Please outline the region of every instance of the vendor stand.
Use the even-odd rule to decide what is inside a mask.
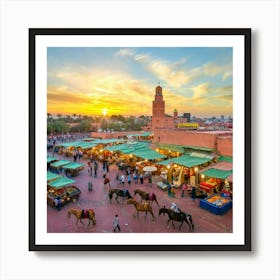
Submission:
[[[83,170],[85,166],[84,164],[75,162],[70,163],[65,165],[63,165],[63,169],[64,169],[66,175],[68,175],[68,174],[73,177],[77,176],[81,170]]]
[[[197,185],[197,181],[198,171],[200,167],[210,164],[214,156],[207,156],[201,157],[190,155],[184,155],[182,156],[162,161],[157,164],[165,166],[167,174],[167,179],[168,183],[173,183],[175,187],[180,187],[184,183],[189,183],[192,185]]]
[[[54,157],[48,156],[47,157],[47,170],[51,169],[50,168],[50,165],[54,162],[58,161],[58,159]]]
[[[222,195],[213,195],[209,197],[204,199],[201,199],[199,203],[200,207],[209,211],[214,214],[219,215],[221,215],[225,213],[230,209],[232,208],[232,200],[228,197],[226,197]]]
[[[49,183],[61,177],[60,175],[53,173],[48,171],[47,174],[47,182]]]
[[[204,181],[199,182],[199,186],[202,190],[203,189],[209,193],[219,192],[223,190],[224,186],[227,181],[226,179],[230,176],[232,175],[232,170],[220,170],[215,168],[211,168],[200,172],[200,177],[204,179]],[[229,191],[229,188],[227,188],[227,191]]]
[[[75,181],[68,178],[62,177],[47,183],[47,204],[52,207],[55,207],[55,200],[59,197],[62,204],[62,206],[63,206],[68,203],[77,199],[79,199],[81,191],[74,185]]]
[[[60,173],[62,170],[64,165],[66,165],[71,163],[71,161],[65,160],[60,160],[55,162],[51,164],[50,165],[51,172],[52,171],[56,173]]]

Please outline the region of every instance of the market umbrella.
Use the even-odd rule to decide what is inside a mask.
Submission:
[[[157,171],[157,167],[153,166],[145,166],[143,169],[143,171],[148,172],[150,172]]]

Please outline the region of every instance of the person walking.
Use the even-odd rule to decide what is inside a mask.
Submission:
[[[185,182],[182,186],[182,190],[181,197],[185,197],[185,192],[187,188]]]
[[[132,175],[128,174],[127,179],[128,184],[130,187],[131,183],[131,176]]]
[[[121,176],[121,181],[123,188],[125,184],[125,177],[123,173]]]
[[[139,176],[140,182],[142,185],[143,183],[143,174],[141,172]]]
[[[121,230],[119,224],[119,219],[118,214],[116,214],[113,220],[113,232],[117,232],[116,231],[117,228],[120,233]]]
[[[91,192],[93,188],[93,185],[91,181],[89,181],[88,184],[88,191]]]
[[[136,171],[133,173],[134,184],[137,184],[138,182],[138,175]]]
[[[196,197],[196,191],[194,186],[193,185],[191,192],[192,201],[194,201]]]
[[[97,176],[98,164],[96,160],[94,162],[94,177],[97,178]]]
[[[88,171],[90,174],[90,176],[92,176],[92,172],[93,170],[92,165],[90,161],[88,161],[88,167],[89,167]]]
[[[74,150],[73,154],[74,160],[75,163],[77,160],[77,152],[78,151]]]

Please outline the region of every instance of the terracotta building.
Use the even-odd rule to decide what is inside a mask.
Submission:
[[[152,125],[151,129],[154,135],[153,142],[155,144],[172,144],[177,145],[198,147],[205,148],[210,148],[214,150],[217,154],[227,156],[232,156],[233,153],[232,148],[232,130],[220,131],[222,130],[212,131],[208,131],[190,130],[186,128],[178,128],[177,124],[187,122],[187,118],[181,118],[178,116],[178,112],[175,108],[173,116],[167,116],[165,112],[165,102],[163,98],[162,87],[158,86],[155,89],[155,95],[154,100],[152,104]]]

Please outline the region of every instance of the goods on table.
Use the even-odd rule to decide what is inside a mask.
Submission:
[[[47,203],[52,207],[54,207],[55,204],[54,201],[57,197],[60,197],[62,204],[63,205],[64,205],[69,202],[76,200],[74,199],[79,199],[81,191],[75,186],[69,186],[58,189],[57,189],[49,187],[47,193]]]
[[[200,207],[209,211],[215,214],[220,215],[218,214],[223,214],[229,210],[231,207],[232,209],[232,200],[229,198],[224,197],[220,195],[213,195],[213,196],[203,199],[200,200]]]

